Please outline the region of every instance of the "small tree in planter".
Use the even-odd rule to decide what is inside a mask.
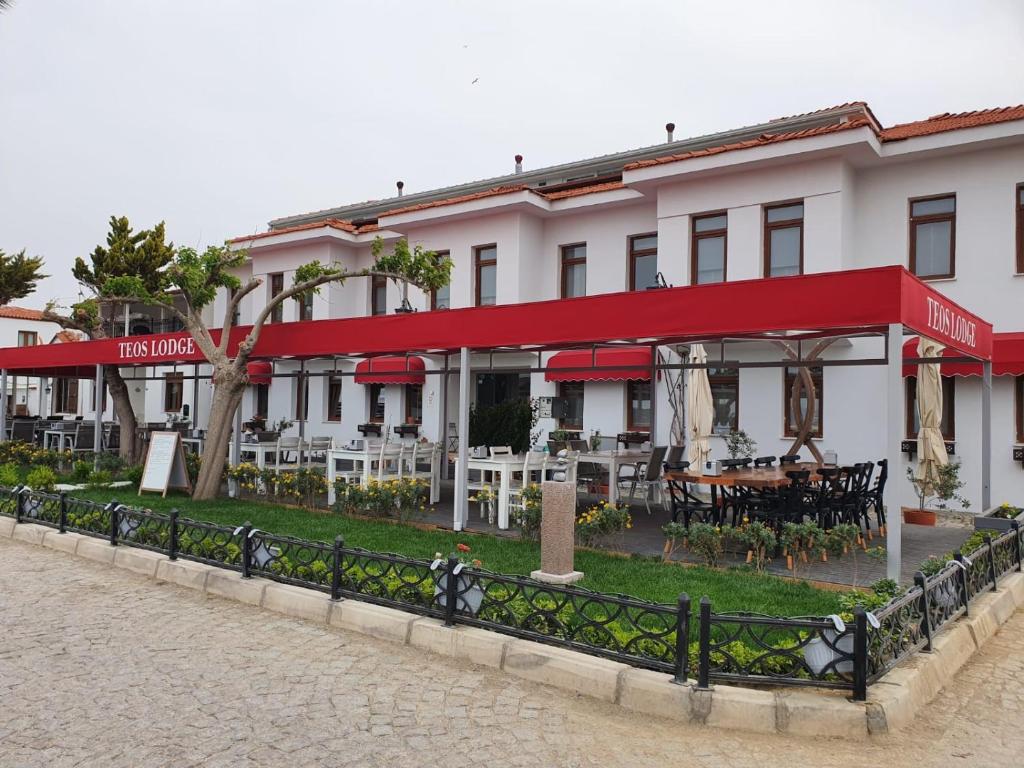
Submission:
[[[724,438],[728,454],[731,459],[742,458],[752,458],[757,450],[757,442],[752,438],[743,430],[735,430],[728,433]]]
[[[758,520],[741,527],[733,532],[733,536],[740,542],[747,547],[746,563],[753,564],[758,573],[763,573],[771,559],[778,545],[778,540],[774,531]]]
[[[903,507],[904,518],[907,523],[934,526],[936,521],[936,511],[924,508],[929,500],[934,500],[936,509],[947,511],[955,502],[965,510],[970,507],[970,501],[958,493],[967,484],[959,478],[961,464],[951,462],[937,467],[937,479],[933,481],[917,479],[913,468],[908,466],[907,477],[913,488],[918,499],[917,509]]]
[[[723,553],[722,534],[720,528],[709,523],[692,523],[686,538],[688,547],[702,558],[706,567],[716,567]]]

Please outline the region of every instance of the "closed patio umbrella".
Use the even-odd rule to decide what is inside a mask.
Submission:
[[[687,383],[687,415],[688,459],[694,467],[701,466],[707,459],[710,453],[709,437],[711,436],[714,416],[712,395],[706,368],[693,368],[688,370]],[[697,344],[690,347],[690,363],[705,364],[708,359],[703,345]]]
[[[923,482],[923,489],[930,493],[938,479],[938,467],[948,463],[948,456],[941,430],[941,422],[943,407],[943,401],[940,364],[936,363],[918,364],[917,385],[917,406],[919,418],[919,429],[917,441],[918,464],[915,475],[918,481]],[[921,336],[918,345],[918,356],[924,358],[936,358],[941,356],[945,345]]]

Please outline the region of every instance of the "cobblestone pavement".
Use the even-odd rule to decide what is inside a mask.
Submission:
[[[851,765],[924,768],[962,764],[987,768],[1022,765],[1024,706],[1024,613],[1019,613],[961,674],[951,689],[904,733],[865,743],[758,736],[688,726],[631,715],[617,708],[402,647],[293,620],[10,540],[0,540],[0,766],[101,766],[105,768],[157,766],[289,766],[544,766],[786,766],[792,768]]]

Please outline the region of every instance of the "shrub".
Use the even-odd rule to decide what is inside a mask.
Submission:
[[[124,479],[132,483],[133,485],[138,486],[140,483],[144,473],[144,465],[135,465],[125,468],[122,474]]]
[[[124,463],[121,457],[117,454],[103,453],[98,456],[98,468],[108,472],[116,476],[122,470]]]
[[[429,492],[429,486],[425,481],[407,478],[379,482],[371,479],[366,488],[354,483],[337,482],[335,486],[336,490],[335,511],[345,514],[355,514],[360,513],[373,516],[392,517],[405,521],[418,517],[425,508]]]
[[[40,466],[29,472],[26,478],[26,484],[34,490],[45,492],[53,492],[57,479],[56,473],[51,468],[44,466]]]
[[[91,463],[84,460],[79,460],[74,462],[71,475],[76,482],[86,482],[93,471],[93,467]]]
[[[536,542],[540,540],[542,516],[542,494],[541,487],[536,483],[531,483],[522,489],[521,496],[522,506],[513,510],[512,514],[513,522],[518,528],[523,539]]]
[[[537,424],[537,404],[527,399],[508,401],[487,407],[475,407],[470,411],[469,428],[470,445],[510,445],[514,453],[520,453],[529,449],[533,441],[532,431]]]
[[[578,515],[576,522],[576,535],[580,544],[584,546],[599,546],[607,544],[612,537],[622,534],[626,530],[632,527],[632,520],[627,506],[619,507],[610,504],[605,500]]]
[[[90,472],[86,480],[87,487],[91,490],[95,490],[107,487],[112,481],[112,476],[110,472],[103,470],[98,470]]]
[[[677,522],[670,522],[661,527],[666,539],[663,550],[663,561],[667,562],[678,549],[686,543],[688,531],[684,524]]]
[[[18,467],[15,463],[10,462],[0,465],[0,486],[13,487],[20,484],[20,479]]]
[[[700,556],[708,567],[715,567],[723,553],[722,535],[719,527],[706,523],[695,523],[690,526],[687,536],[687,541],[689,548]]]
[[[752,563],[758,572],[764,572],[778,545],[777,537],[773,530],[759,521],[747,524],[733,531],[732,536],[748,548],[747,562]]]

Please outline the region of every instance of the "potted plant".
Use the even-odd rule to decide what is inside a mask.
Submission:
[[[959,478],[960,464],[951,462],[937,467],[937,479],[933,482],[927,482],[916,479],[913,467],[907,468],[907,477],[913,488],[918,499],[918,508],[902,507],[905,523],[929,526],[935,526],[937,515],[935,509],[926,509],[926,505],[929,500],[934,500],[937,510],[948,510],[952,502],[956,502],[965,509],[969,508],[970,502],[958,493],[967,484]]]
[[[757,442],[752,438],[743,430],[734,430],[724,436],[726,447],[729,457],[733,459],[740,458],[752,458],[757,450]]]
[[[466,560],[472,548],[463,543],[458,543],[452,556],[458,561],[453,570],[457,578],[456,583],[457,598],[455,610],[475,616],[481,608],[485,590],[471,574],[463,573],[467,565],[479,569],[483,563],[478,559]],[[447,606],[447,570],[441,567],[447,563],[439,551],[430,567],[433,574],[435,597],[439,606],[443,608]]]
[[[1024,509],[1009,504],[1005,502],[1000,505],[974,518],[974,529],[979,530],[994,530],[1002,532],[1010,529],[1012,522],[1024,523]]]

